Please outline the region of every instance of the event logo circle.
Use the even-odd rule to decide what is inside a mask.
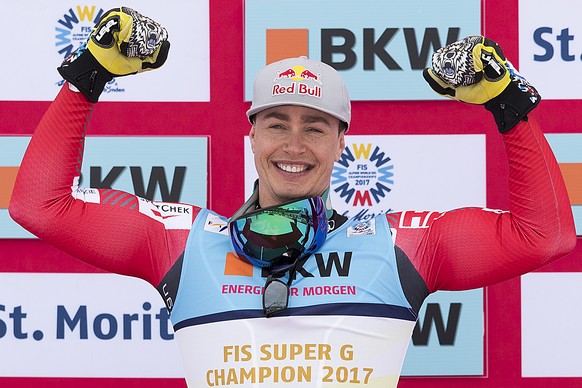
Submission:
[[[93,5],[90,6],[87,5],[83,6],[76,6],[68,10],[57,22],[55,29],[55,46],[62,59],[66,58],[83,43],[86,42],[94,26],[101,17],[105,11],[103,9]]]
[[[390,158],[378,146],[371,143],[364,144],[360,143],[353,143],[347,145],[342,154],[339,161],[335,164],[332,175],[331,188],[332,201],[339,212],[350,218],[357,218],[361,220],[367,220],[381,213],[390,211],[387,194],[391,191],[394,184],[393,177],[393,165]]]

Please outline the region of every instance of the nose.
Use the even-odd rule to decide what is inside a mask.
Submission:
[[[306,147],[305,139],[301,131],[296,130],[290,130],[285,140],[284,147],[284,151],[290,154],[300,154],[304,152]]]

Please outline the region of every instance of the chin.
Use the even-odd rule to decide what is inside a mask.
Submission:
[[[292,199],[302,198],[310,195],[309,191],[307,190],[289,190],[289,188],[285,188],[283,189],[278,191],[277,195],[281,200],[285,201],[294,200]]]
[[[312,190],[294,190],[292,191],[288,191],[279,196],[286,201],[288,201],[301,198],[310,197],[315,197],[320,195],[316,193]]]

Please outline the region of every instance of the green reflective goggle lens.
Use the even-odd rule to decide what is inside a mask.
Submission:
[[[239,257],[243,257],[255,265],[262,267],[268,267],[285,262],[294,262],[298,257],[310,254],[321,247],[325,240],[328,227],[325,208],[322,198],[318,197],[297,200],[280,205],[259,209],[242,215],[229,222],[229,230],[232,243],[235,251]]]

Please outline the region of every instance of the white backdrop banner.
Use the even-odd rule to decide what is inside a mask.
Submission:
[[[580,336],[580,323],[582,319],[582,313],[579,307],[582,293],[582,273],[531,273],[521,277],[521,309],[522,377],[582,377],[582,336]]]
[[[3,2],[0,18],[4,30],[19,37],[10,44],[10,60],[0,61],[0,100],[21,100],[25,101],[52,100],[58,92],[62,79],[56,69],[67,55],[85,41],[99,17],[108,10],[120,6],[119,1],[107,0],[87,2],[28,0],[24,2]],[[122,3],[157,21],[167,28],[171,45],[170,55],[165,65],[160,69],[142,74],[137,77],[117,77],[106,85],[100,101],[184,101],[188,102],[209,101],[209,0],[172,0],[162,3],[151,0],[129,0]]]
[[[539,1],[519,0],[519,70],[538,90],[544,99],[582,99],[582,78],[580,74],[582,46],[580,16],[582,5],[579,0]]]
[[[80,274],[0,273],[0,317],[0,345],[5,356],[0,364],[0,376],[53,377],[77,377],[176,378],[184,376],[179,350],[173,338],[173,330],[168,318],[168,313],[160,297],[152,286],[139,279],[110,274]]]

